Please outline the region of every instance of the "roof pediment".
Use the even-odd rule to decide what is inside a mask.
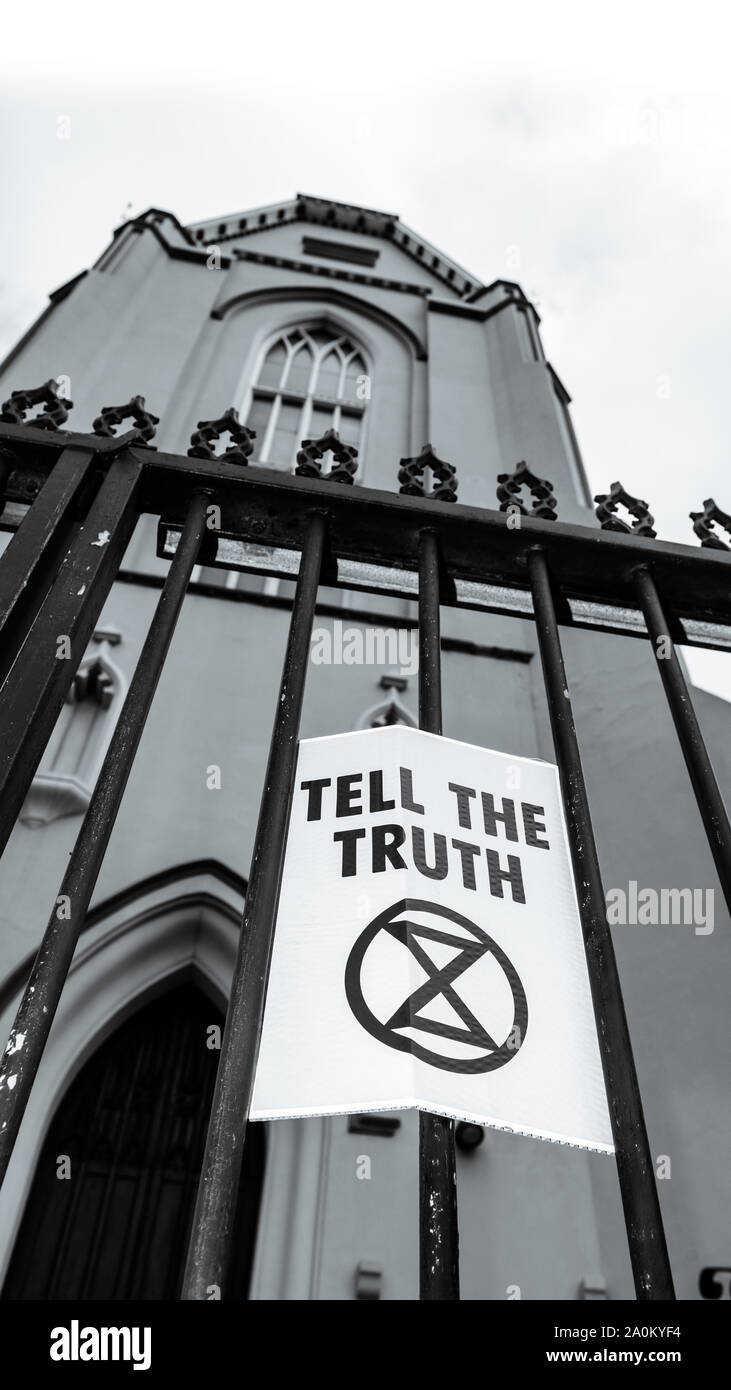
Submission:
[[[398,215],[298,193],[295,198],[284,202],[230,214],[223,217],[189,224],[185,229],[193,244],[201,246],[231,242],[296,222],[337,230],[388,241],[421,266],[436,283],[450,290],[461,300],[482,289],[480,281],[418,234],[402,223]]]

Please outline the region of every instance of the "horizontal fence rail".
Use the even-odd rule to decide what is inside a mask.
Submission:
[[[69,409],[52,382],[31,392],[14,392],[0,414],[0,528],[14,533],[0,564],[0,852],[4,848],[69,689],[140,515],[158,517],[158,554],[172,560],[164,588],[56,901],[72,904],[67,921],[53,910],[19,1008],[0,1074],[0,1180],[7,1166],[195,563],[297,579],[243,920],[183,1286],[183,1299],[203,1300],[226,1287],[239,1178],[262,1024],[312,627],[320,584],[411,598],[419,604],[419,726],[442,734],[440,606],[459,606],[520,617],[535,624],[567,823],[637,1297],[652,1300],[674,1297],[657,1191],[611,937],[560,639],[561,626],[619,632],[670,648],[658,667],[718,872],[728,897],[731,874],[729,823],[674,646],[731,647],[731,521],[710,498],[691,516],[699,547],[658,542],[647,506],[617,483],[596,500],[599,527],[561,523],[551,485],[522,463],[497,479],[498,511],[458,504],[456,470],[426,446],[416,458],[401,460],[398,494],[356,486],[357,453],[333,433],[302,443],[294,475],[250,465],[254,437],[232,410],[198,425],[187,456],[159,453],[151,444],[157,422],[140,398],[102,410],[89,435],[61,429]],[[458,1299],[459,1289],[454,1125],[435,1116],[420,1117],[420,1286],[422,1299]],[[57,660],[59,639],[69,645],[66,660]],[[33,421],[27,411],[40,403],[47,410]],[[7,1086],[11,1058],[16,1085]]]
[[[442,605],[475,607],[532,616],[527,566],[530,549],[537,544],[549,546],[554,568],[560,576],[559,623],[648,637],[633,578],[638,567],[649,565],[666,606],[672,641],[731,648],[731,550],[654,541],[644,536],[522,515],[519,526],[510,527],[503,512],[355,486],[333,486],[331,481],[229,463],[224,458],[204,460],[131,447],[143,470],[140,510],[164,518],[162,533],[178,533],[192,494],[202,488],[214,488],[222,519],[221,534],[208,533],[202,564],[274,574],[275,559],[261,554],[271,550],[290,551],[294,568],[281,571],[292,578],[303,540],[302,519],[308,508],[326,505],[329,518],[329,542],[333,565],[326,582],[376,592],[385,591],[390,576],[392,593],[417,597],[419,533],[433,523],[438,508],[440,552],[449,582],[443,586]],[[52,435],[26,427],[0,424],[0,446],[30,449],[36,474],[50,473],[62,447],[89,443],[89,436]],[[484,598],[471,592],[471,585],[503,591]],[[601,608],[609,607],[615,615],[605,624]],[[360,573],[347,577],[349,564],[361,566]],[[385,571],[370,576],[362,567]],[[686,625],[696,629],[695,637],[684,632]]]

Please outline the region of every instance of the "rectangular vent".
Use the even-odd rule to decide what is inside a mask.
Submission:
[[[303,253],[313,256],[344,261],[370,267],[374,267],[380,253],[376,250],[365,247],[356,246],[339,242],[334,242],[312,237],[304,236],[302,245]]]

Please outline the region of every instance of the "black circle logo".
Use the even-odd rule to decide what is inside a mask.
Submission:
[[[484,930],[462,915],[427,900],[407,899],[396,903],[373,919],[355,941],[345,968],[345,992],[351,1010],[362,1027],[376,1040],[443,1070],[475,1074],[489,1072],[511,1061],[525,1041],[528,1022],[527,1000],[519,975],[503,950]],[[373,951],[378,951],[384,934],[407,949],[427,978],[393,1010],[390,1005],[371,1007],[366,998],[375,993],[366,978]],[[500,1032],[505,1033],[506,1012],[512,999],[512,1019],[503,1042],[498,1042],[454,986],[457,979],[481,961],[492,965],[492,982],[502,998],[498,1001],[485,998],[484,1011],[499,1002],[502,1021]],[[437,1053],[421,1045],[412,1033],[427,1033],[449,1041],[449,1052]],[[426,924],[414,914],[427,917]]]

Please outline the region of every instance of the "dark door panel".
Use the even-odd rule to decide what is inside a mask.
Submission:
[[[208,1029],[223,1019],[197,988],[186,984],[159,997],[128,1019],[87,1062],[62,1100],[46,1137],[2,1295],[4,1299],[162,1300],[178,1298],[197,1188],[219,1052],[207,1047]],[[264,1166],[264,1126],[252,1123],[248,1132],[238,1203],[232,1271],[225,1297],[247,1298]]]

